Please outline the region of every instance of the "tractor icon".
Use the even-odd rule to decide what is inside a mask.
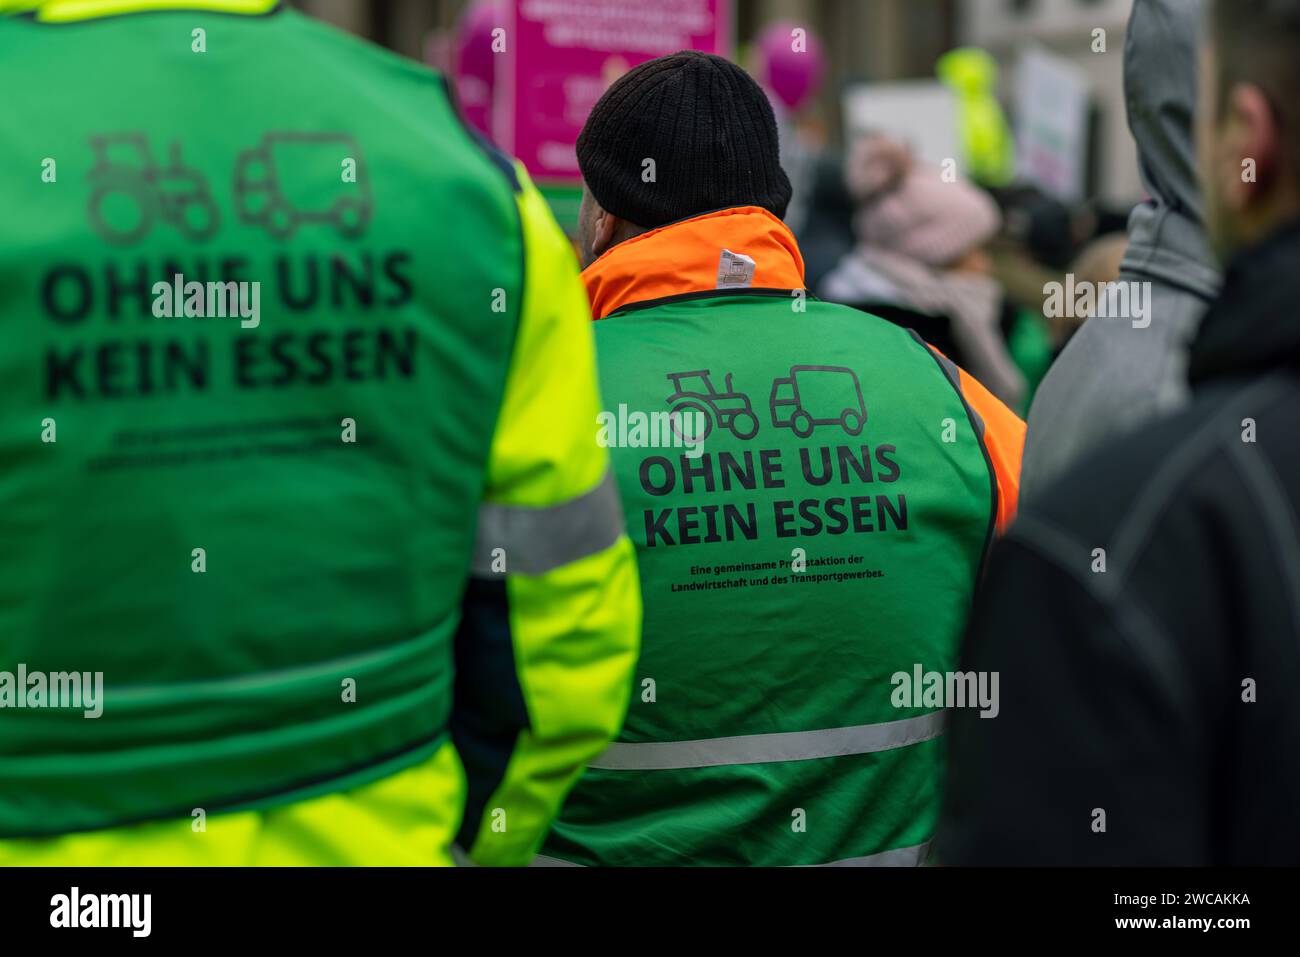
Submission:
[[[858,378],[850,368],[837,366],[797,365],[791,367],[789,377],[774,380],[770,400],[770,410],[774,427],[788,427],[800,438],[808,438],[816,426],[839,424],[848,435],[856,436],[862,432],[867,414]]]
[[[668,373],[667,377],[673,385],[674,392],[666,401],[679,418],[672,424],[679,437],[702,441],[710,434],[715,418],[719,427],[731,431],[736,438],[748,440],[758,432],[759,423],[746,394],[732,390],[732,373],[725,374],[724,391],[716,391],[710,379],[710,370],[697,370],[685,372]],[[687,436],[682,435],[676,422],[685,418],[689,409],[704,422],[702,434]]]
[[[233,184],[240,221],[263,228],[276,239],[288,239],[302,223],[328,223],[341,235],[352,239],[362,234],[372,215],[371,189],[363,164],[359,144],[346,134],[287,132],[265,133],[259,145],[238,154]],[[342,179],[343,163],[354,161],[355,179],[351,182]]]
[[[170,143],[168,165],[164,169],[154,161],[146,135],[138,133],[115,133],[92,136],[90,142],[96,161],[88,175],[91,193],[87,208],[88,219],[97,233],[108,242],[119,244],[133,243],[144,237],[158,219],[171,225],[190,240],[202,241],[212,237],[219,225],[219,212],[200,170],[183,165],[180,142]]]

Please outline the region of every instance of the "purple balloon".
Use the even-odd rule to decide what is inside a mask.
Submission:
[[[821,44],[809,29],[789,21],[781,21],[767,27],[756,41],[761,58],[763,75],[759,80],[790,110],[796,110],[816,93],[822,81],[825,69],[824,52]]]

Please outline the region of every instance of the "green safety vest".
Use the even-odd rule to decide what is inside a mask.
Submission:
[[[997,510],[996,481],[981,438],[978,417],[964,403],[953,368],[906,330],[849,308],[808,299],[802,292],[802,262],[787,229],[766,211],[742,207],[649,232],[606,253],[584,274],[597,309],[597,347],[607,434],[642,581],[645,631],[628,716],[618,742],[591,764],[557,820],[540,862],[615,865],[775,865],[918,862],[933,831],[940,804],[943,705],[905,697],[895,676],[954,670],[960,635]]]
[[[0,22],[0,85],[9,91],[0,120],[0,317],[0,713],[0,838],[63,834],[147,820],[279,805],[360,786],[425,762],[451,740],[454,647],[471,565],[489,584],[477,602],[502,609],[493,635],[467,650],[501,681],[457,695],[509,709],[482,760],[441,761],[446,803],[477,795],[481,806],[461,824],[485,861],[528,861],[567,786],[618,727],[636,638],[636,580],[604,454],[589,438],[596,393],[587,311],[569,249],[534,189],[466,132],[434,73],[265,0],[209,0],[162,11],[157,3],[48,0]],[[102,675],[102,714],[49,705],[53,683]],[[574,620],[596,602],[607,612],[576,639]],[[494,833],[486,812],[499,806],[511,814],[509,834]],[[583,527],[588,538],[549,534],[547,523]]]

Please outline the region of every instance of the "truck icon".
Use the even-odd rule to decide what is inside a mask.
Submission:
[[[731,372],[725,375],[723,392],[716,391],[711,381],[709,369],[666,374],[675,389],[666,401],[680,418],[674,421],[673,428],[681,438],[703,441],[711,431],[715,418],[719,427],[731,431],[736,438],[748,440],[758,432],[759,422],[752,409],[748,396],[733,389]],[[677,421],[684,419],[688,410],[700,416],[704,424],[702,434],[686,436],[679,429]]]
[[[770,399],[770,410],[774,427],[788,427],[800,438],[808,438],[816,426],[839,425],[849,435],[856,436],[862,432],[867,414],[858,378],[853,370],[842,366],[796,365],[791,367],[789,377],[774,379]]]
[[[198,169],[185,166],[181,158],[181,143],[170,143],[167,167],[160,167],[153,157],[147,137],[141,133],[111,133],[91,136],[89,141],[96,161],[88,174],[91,193],[86,213],[93,229],[106,241],[117,244],[132,244],[147,235],[157,219],[167,223],[191,240],[202,241],[211,237],[218,229],[220,217],[204,176]]]
[[[371,191],[358,143],[345,133],[266,132],[257,146],[241,152],[236,161],[233,185],[237,212],[242,222],[263,228],[276,239],[288,239],[304,223],[324,223],[332,226],[342,237],[354,238],[363,232],[372,215]],[[340,175],[343,160],[355,160],[355,183],[343,181]],[[322,201],[322,182],[339,187],[328,201]]]

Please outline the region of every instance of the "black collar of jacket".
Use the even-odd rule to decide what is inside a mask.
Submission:
[[[1300,364],[1300,218],[1260,243],[1238,254],[1229,265],[1221,294],[1204,317],[1189,359],[1189,379],[1193,386],[1215,377]]]

